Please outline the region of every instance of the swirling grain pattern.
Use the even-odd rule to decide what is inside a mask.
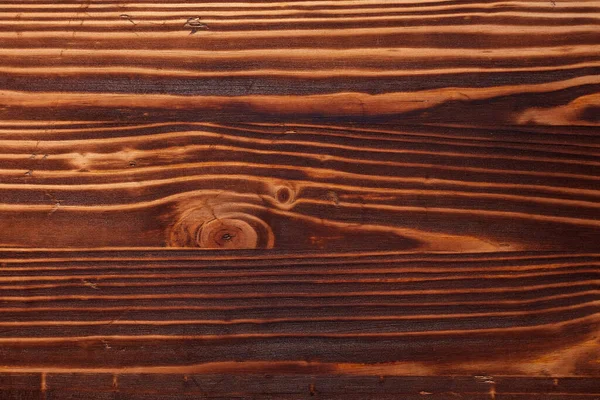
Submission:
[[[365,0],[221,1],[143,0],[8,0],[0,2],[0,399],[189,399],[204,398],[283,399],[589,399],[598,397],[600,308],[600,0]]]
[[[382,127],[297,124],[248,123],[244,124],[194,123],[111,124],[103,123],[90,126],[62,126],[50,128],[4,124],[0,126],[3,167],[0,174],[2,244],[6,247],[163,247],[318,249],[400,249],[420,251],[596,250],[600,224],[598,137],[583,133],[568,134],[569,146],[564,146],[565,134],[531,132],[521,141],[522,132],[470,128],[386,126]],[[58,236],[43,233],[58,224],[65,230]],[[576,229],[578,236],[569,236]]]

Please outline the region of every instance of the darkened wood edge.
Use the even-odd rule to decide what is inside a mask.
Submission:
[[[100,373],[0,373],[0,399],[128,399],[173,399],[212,398],[273,399],[277,398],[296,399],[348,399],[390,399],[395,398],[416,399],[593,399],[600,394],[599,377],[578,378],[568,377],[520,377],[479,375],[475,376],[410,376],[360,375],[318,373],[298,373],[283,368],[267,373],[227,374],[122,374]]]

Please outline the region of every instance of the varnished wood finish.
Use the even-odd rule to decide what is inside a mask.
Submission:
[[[0,2],[0,399],[185,399],[206,398],[281,399],[600,399],[600,134],[600,1],[371,0],[198,2],[177,0],[91,1],[8,0]]]

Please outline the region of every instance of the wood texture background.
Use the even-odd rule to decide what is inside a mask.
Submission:
[[[600,399],[600,1],[378,0],[281,1],[81,0],[1,0],[0,5],[0,399],[304,399]]]

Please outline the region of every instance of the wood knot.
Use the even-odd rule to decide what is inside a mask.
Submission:
[[[274,236],[270,226],[256,216],[240,212],[215,213],[213,209],[207,207],[190,211],[183,215],[174,225],[170,232],[168,240],[171,247],[193,247],[205,249],[249,249],[272,248],[274,244]]]
[[[196,241],[199,247],[203,248],[220,249],[250,249],[258,247],[258,233],[251,225],[244,221],[239,219],[228,219],[215,219],[207,222],[201,226],[197,233],[197,237]]]
[[[273,185],[271,189],[272,197],[274,201],[274,205],[279,208],[285,209],[289,209],[293,208],[297,199],[298,190],[295,185],[285,182]]]
[[[276,193],[276,197],[277,201],[283,204],[289,203],[292,199],[292,194],[291,190],[287,187],[283,186],[278,189]]]

